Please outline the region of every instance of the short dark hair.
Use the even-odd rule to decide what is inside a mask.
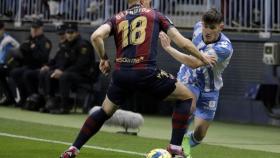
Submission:
[[[214,8],[211,8],[211,9],[204,13],[202,17],[202,21],[207,24],[221,24],[219,23],[223,22],[223,15]]]

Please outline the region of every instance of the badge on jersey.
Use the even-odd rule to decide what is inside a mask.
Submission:
[[[83,54],[83,55],[87,53],[87,48],[86,49],[85,47],[81,48],[81,52],[80,50],[81,54]]]
[[[209,110],[215,110],[216,108],[216,104],[217,106],[216,101],[209,101]]]
[[[48,49],[52,48],[51,47],[50,43],[48,42],[45,43],[45,48]]]
[[[168,73],[163,70],[159,70],[161,71],[157,74],[157,78],[161,78],[160,79],[164,78],[168,78],[175,79],[175,77],[171,74]]]

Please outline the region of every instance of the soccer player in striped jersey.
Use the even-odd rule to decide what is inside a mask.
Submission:
[[[73,158],[78,154],[79,150],[93,135],[97,133],[107,119],[111,117],[115,111],[123,105],[127,97],[135,91],[138,91],[150,95],[159,100],[171,98],[181,101],[178,105],[174,107],[174,111],[172,117],[172,134],[168,150],[174,157],[181,158],[186,157],[181,146],[187,128],[187,124],[191,110],[193,94],[189,89],[179,82],[171,75],[162,70],[158,69],[156,61],[158,37],[160,31],[165,31],[172,40],[180,47],[186,51],[188,51],[200,61],[206,64],[212,64],[216,61],[202,55],[191,41],[185,38],[179,33],[170,20],[159,12],[150,8],[146,8],[142,5],[145,0],[128,0],[129,4],[129,9],[121,12],[109,19],[94,32],[91,38],[94,47],[100,59],[100,63],[99,67],[102,73],[109,73],[110,69],[109,59],[105,52],[104,39],[113,34],[116,47],[115,65],[110,84],[108,88],[106,97],[100,110],[96,111],[89,116],[85,122],[72,146],[60,156],[63,158]]]
[[[223,85],[222,73],[229,63],[233,52],[232,44],[228,38],[221,32],[224,27],[222,14],[215,9],[211,9],[202,15],[202,21],[195,24],[194,29],[192,42],[204,56],[215,56],[217,63],[213,66],[206,65],[192,56],[183,54],[177,50],[170,46],[170,40],[166,34],[162,33],[160,35],[162,45],[165,50],[182,64],[176,78],[187,87],[195,94],[196,108],[194,114],[194,130],[186,134],[184,138],[183,145],[185,154],[190,155],[190,147],[194,147],[199,144],[205,136],[209,127],[210,123],[214,118],[217,107],[219,92]]]

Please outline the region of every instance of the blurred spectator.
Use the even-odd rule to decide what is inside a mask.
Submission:
[[[94,0],[90,2],[89,8],[86,9],[86,11],[92,13],[96,13],[99,9],[102,4],[103,3],[100,3],[96,0]]]
[[[76,86],[80,84],[88,81],[91,73],[91,68],[94,63],[95,65],[95,60],[93,48],[91,44],[87,41],[81,38],[78,28],[77,23],[68,23],[66,29],[66,36],[68,43],[67,52],[67,56],[66,54],[67,59],[65,64],[63,68],[57,69],[51,74],[51,78],[59,80],[59,86],[60,92],[61,102],[59,107],[53,106],[51,107],[56,107],[55,109],[51,109],[49,113],[58,114],[65,114],[69,113],[73,106],[73,101],[70,97],[70,90]]]
[[[264,19],[263,16],[264,17],[265,6],[264,1],[256,0],[252,0],[254,1],[231,1],[231,3],[226,2],[228,1],[223,1],[222,5],[223,4],[228,6],[224,8],[227,10],[223,10],[224,13],[228,11],[229,10],[231,10],[231,14],[230,12],[232,19],[231,24],[227,23],[230,25],[232,24],[233,26],[238,27],[251,27],[249,26],[256,27],[261,27],[259,26],[263,23],[265,23],[261,21],[261,18]],[[262,16],[261,13],[261,12],[263,12]]]
[[[86,10],[86,12],[90,13],[92,15],[92,19],[90,19],[91,21],[91,25],[100,25],[103,21],[104,16],[103,11],[104,5],[103,7],[103,2],[96,0],[94,0],[90,2],[89,6]]]
[[[1,0],[0,3],[0,15],[1,19],[10,20],[12,20],[16,13],[16,9],[18,5],[18,0]]]
[[[50,15],[48,0],[38,0],[34,1],[30,0],[22,0],[22,8],[24,16],[25,21],[26,20],[43,19],[43,18],[47,19],[51,16]]]
[[[50,15],[51,20],[53,18],[57,18],[59,14],[59,10],[60,2],[62,0],[48,0],[49,9]]]
[[[165,8],[167,13],[170,14],[175,14],[175,11],[176,7],[175,9],[176,1],[177,0],[167,0],[167,2],[165,2],[167,7]]]
[[[11,57],[11,51],[12,49],[16,49],[19,47],[19,43],[12,37],[6,33],[5,32],[5,27],[3,22],[1,20],[0,23],[0,75],[0,88],[3,94],[3,98],[0,98],[0,104],[2,105],[6,105],[13,104],[14,102],[12,92],[9,87],[7,82],[10,69],[9,64],[10,63],[11,63],[13,59]]]
[[[68,56],[67,42],[65,30],[66,30],[66,26],[65,25],[61,25],[57,27],[57,32],[59,39],[59,48],[56,53],[55,57],[53,59],[49,60],[48,64],[44,65],[38,72],[40,89],[42,89],[42,94],[47,97],[46,98],[47,104],[46,102],[45,106],[40,109],[40,112],[48,112],[52,109],[53,109],[57,106],[59,106],[60,99],[59,98],[55,96],[59,88],[59,80],[55,78],[51,77],[54,72],[58,72],[64,70],[65,68],[66,61]]]
[[[38,87],[38,83],[36,77],[36,69],[40,68],[48,62],[48,59],[50,51],[52,46],[50,40],[44,36],[43,29],[43,22],[39,20],[36,20],[32,22],[32,23],[30,35],[27,40],[23,42],[20,46],[20,50],[15,56],[16,59],[21,62],[22,66],[17,68],[13,69],[10,74],[13,80],[17,86],[19,90],[20,94],[20,101],[17,105],[24,108],[25,102],[28,96],[29,96],[34,93],[37,93]]]
[[[37,10],[36,14],[38,15],[39,14],[44,14],[42,15],[46,18],[49,18],[50,16],[50,8],[48,2],[50,0],[37,0],[36,2],[37,8],[39,8],[39,10]]]
[[[79,11],[84,11],[87,9],[83,8],[79,8],[79,0],[63,0],[63,13],[65,16],[65,18],[71,20],[78,19],[78,15]]]

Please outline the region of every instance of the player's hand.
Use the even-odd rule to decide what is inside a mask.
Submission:
[[[34,49],[36,47],[35,43],[32,43],[30,46],[31,49]]]
[[[109,60],[105,60],[101,59],[100,61],[99,68],[100,70],[103,74],[108,75],[110,71],[111,68]]]
[[[59,69],[55,69],[55,71],[51,74],[51,78],[59,79],[62,75],[63,73],[63,71]]]
[[[205,57],[205,62],[203,61],[206,65],[210,65],[212,67],[216,65],[217,61],[217,60],[216,56],[207,54],[203,54],[204,59]]]
[[[49,67],[45,65],[42,67],[41,66],[40,72],[48,71],[49,69]]]
[[[160,41],[163,48],[163,49],[167,50],[171,45],[170,46],[171,41],[169,37],[168,38],[167,34],[161,31],[159,35]]]

